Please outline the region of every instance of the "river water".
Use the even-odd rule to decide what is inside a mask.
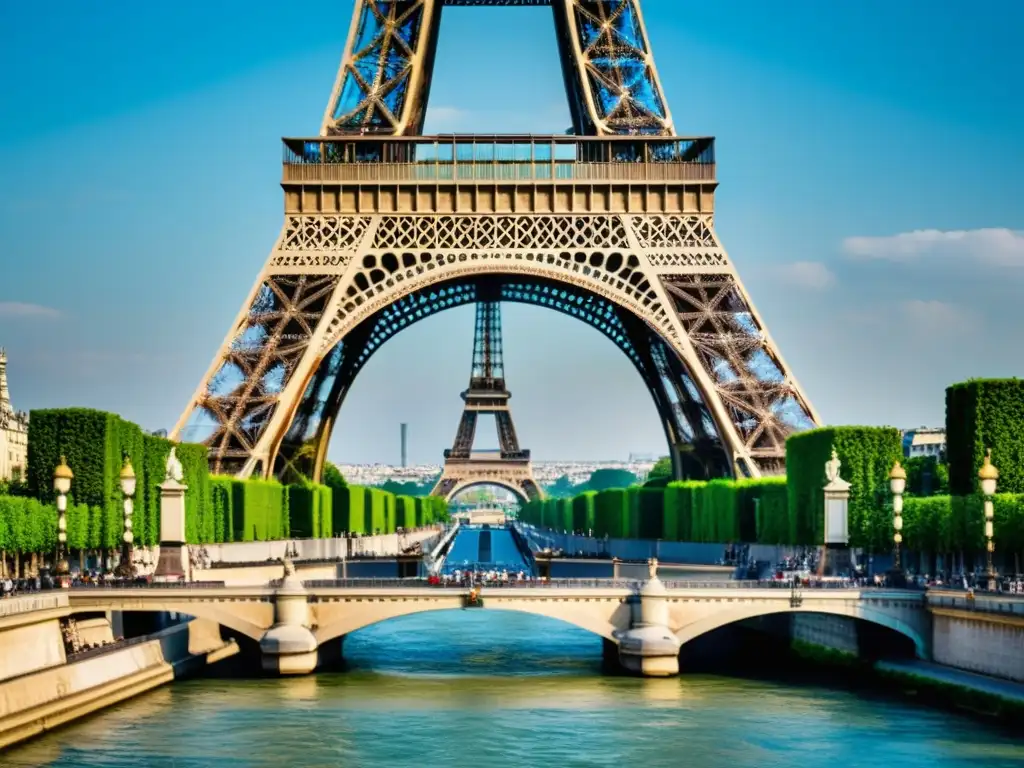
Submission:
[[[1024,766],[1024,743],[965,717],[821,687],[705,676],[650,680],[605,676],[600,670],[601,641],[580,630],[546,618],[479,609],[413,615],[368,628],[346,639],[347,671],[290,679],[244,680],[203,679],[174,684],[52,733],[0,757],[0,765],[17,766],[192,768],[434,767],[447,768],[618,766],[629,764],[659,768],[774,768],[863,767],[996,768]]]
[[[444,564],[444,570],[448,572],[477,566],[488,569],[505,570],[515,573],[528,567],[521,554],[510,531],[502,527],[488,527],[464,526],[455,537]]]

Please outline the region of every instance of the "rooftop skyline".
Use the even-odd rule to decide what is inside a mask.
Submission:
[[[774,8],[752,0],[707,4],[645,0],[644,9],[654,54],[679,133],[718,136],[717,229],[747,288],[807,394],[827,423],[942,425],[945,385],[971,377],[1024,376],[1024,358],[1007,353],[1024,330],[1015,302],[1024,286],[1024,214],[1017,192],[1024,167],[1024,90],[1015,53],[1024,7],[1012,0],[988,2],[963,16],[952,3],[861,3],[833,8],[802,0]],[[351,2],[309,0],[306,13],[339,23],[306,25],[302,35],[281,34],[280,4],[257,1],[144,7],[112,0],[94,8],[68,2],[0,7],[4,39],[0,65],[17,74],[0,97],[0,254],[0,343],[8,348],[13,403],[20,409],[79,405],[113,410],[151,430],[173,427],[261,267],[281,225],[280,136],[315,134],[344,48]],[[503,307],[506,372],[520,441],[538,459],[623,459],[631,452],[664,453],[665,440],[653,405],[630,362],[594,329],[549,310],[515,305]],[[549,11],[528,8],[445,9],[426,131],[560,133],[569,125]],[[399,422],[409,422],[409,463],[434,463],[453,438],[470,369],[474,308],[463,306],[416,324],[386,344],[361,374],[341,413],[329,456],[345,463],[396,462]],[[481,424],[479,448],[494,447],[493,427]]]

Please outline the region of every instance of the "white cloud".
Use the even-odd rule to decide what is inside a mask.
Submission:
[[[835,276],[829,268],[821,262],[803,261],[782,265],[779,269],[780,276],[786,283],[799,287],[815,290],[823,290],[831,286],[835,281]]]
[[[975,330],[980,324],[979,318],[972,312],[952,304],[940,301],[915,299],[903,302],[899,307],[904,320],[910,324],[915,330],[948,333],[966,333]]]
[[[889,334],[897,341],[907,334],[912,334],[914,338],[944,339],[953,336],[974,332],[982,326],[982,318],[972,310],[951,303],[935,300],[910,299],[898,303],[842,309],[835,313],[842,326],[859,329],[872,335],[882,333]]]
[[[61,316],[61,312],[53,308],[30,303],[16,302],[8,302],[0,301],[0,317],[11,318],[30,318],[53,319]]]
[[[923,256],[929,256],[950,259],[966,259],[997,267],[1024,267],[1024,232],[1003,228],[982,228],[970,230],[919,230],[881,237],[850,237],[843,240],[843,250],[851,257],[868,260],[875,259],[895,261],[911,261]]]

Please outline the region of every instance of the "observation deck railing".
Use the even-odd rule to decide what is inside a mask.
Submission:
[[[659,165],[643,163],[591,163],[561,162],[549,163],[511,162],[491,163],[470,161],[465,163],[432,164],[428,163],[354,163],[284,164],[283,182],[322,183],[329,182],[377,183],[382,182],[443,182],[448,183],[556,181],[561,182],[711,182],[717,177],[714,163],[684,163]]]
[[[422,183],[535,182],[713,182],[716,177],[714,138],[648,137],[506,136],[385,137],[362,135],[323,137],[312,139],[284,139],[283,176],[284,182],[315,183],[377,183],[400,182]]]

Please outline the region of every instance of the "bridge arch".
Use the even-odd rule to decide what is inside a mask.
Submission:
[[[631,608],[624,598],[534,598],[504,597],[485,591],[483,595],[483,607],[471,610],[512,612],[540,616],[564,622],[603,638],[617,643],[617,633],[629,627]],[[457,595],[441,596],[429,600],[419,599],[403,599],[367,600],[361,603],[346,602],[313,604],[318,625],[313,634],[319,644],[326,643],[370,626],[393,619],[423,613],[464,609],[464,594]]]
[[[71,615],[112,610],[125,612],[154,613],[169,612],[209,620],[225,628],[258,642],[269,627],[273,625],[274,611],[272,602],[245,600],[230,600],[219,602],[196,600],[149,600],[141,601],[137,599],[99,596],[95,598],[73,595],[70,601]]]
[[[675,634],[682,645],[722,627],[749,619],[772,615],[789,614],[830,615],[859,620],[887,628],[913,641],[916,657],[923,659],[929,658],[929,647],[924,633],[910,624],[885,611],[863,605],[844,605],[838,606],[818,605],[796,607],[785,605],[740,605],[727,609],[719,610],[687,622],[675,630]]]
[[[528,502],[529,499],[521,487],[519,487],[513,483],[498,479],[486,478],[488,479],[470,479],[458,484],[447,494],[445,498],[450,501],[460,493],[475,487],[490,486],[494,486],[502,488],[509,491],[521,502]]]

